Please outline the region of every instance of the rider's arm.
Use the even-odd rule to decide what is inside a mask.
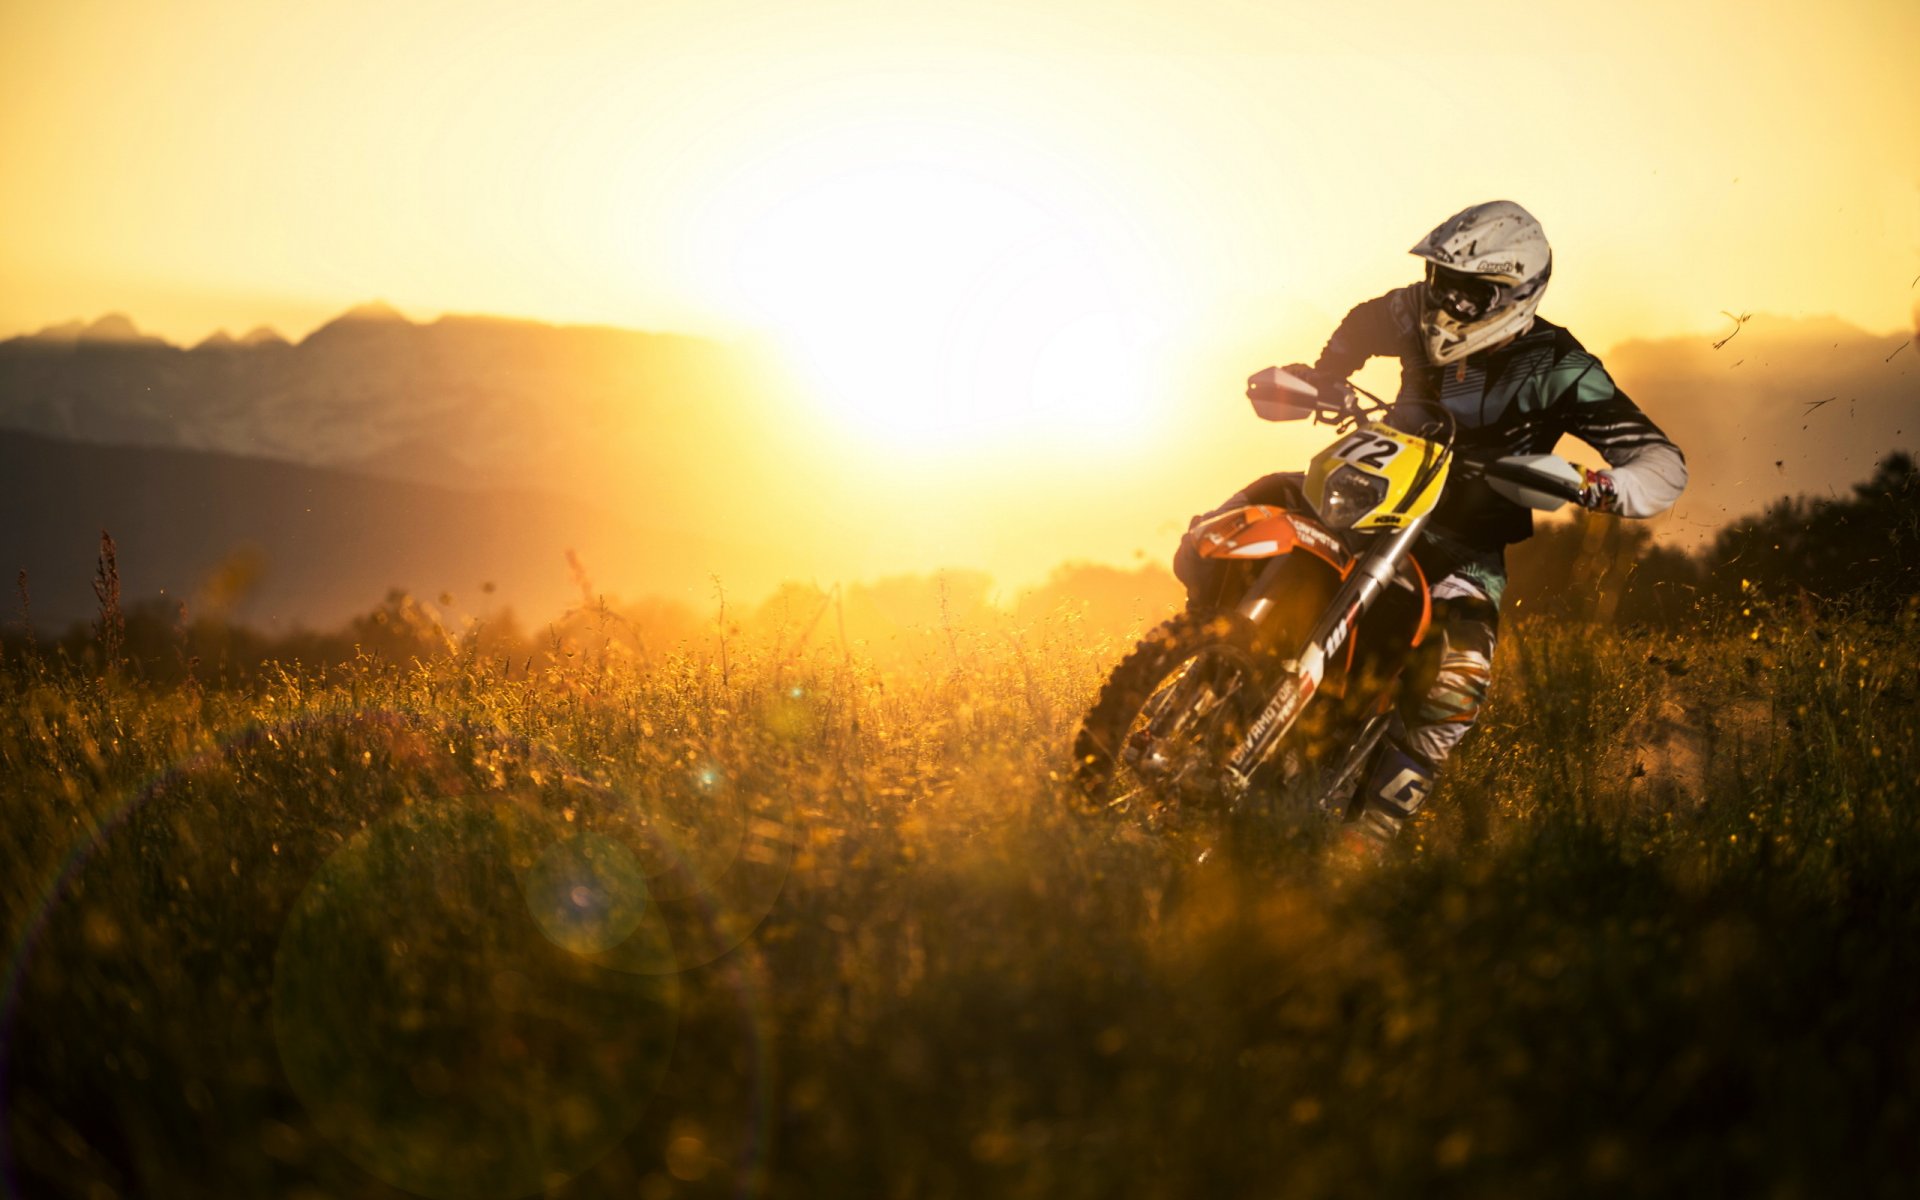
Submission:
[[[1556,364],[1556,373],[1565,372],[1573,377],[1562,402],[1570,406],[1568,432],[1596,449],[1608,463],[1613,499],[1606,509],[1621,516],[1640,518],[1656,516],[1673,506],[1689,480],[1685,459],[1676,445],[1619,389],[1596,358],[1581,349]]]
[[[1333,333],[1313,367],[1316,374],[1344,380],[1360,369],[1369,358],[1384,356],[1402,356],[1418,348],[1417,311],[1418,307],[1417,286],[1396,290],[1362,303],[1352,309]]]

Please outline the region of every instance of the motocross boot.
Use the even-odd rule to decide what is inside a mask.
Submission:
[[[1381,859],[1397,837],[1402,827],[1423,805],[1436,779],[1436,769],[1431,763],[1404,750],[1392,736],[1381,741],[1360,791],[1360,806],[1357,814],[1342,831],[1341,841],[1355,850],[1366,850],[1374,860]]]

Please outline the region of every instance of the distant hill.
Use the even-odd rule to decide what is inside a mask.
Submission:
[[[50,629],[90,616],[96,608],[90,585],[102,528],[115,537],[127,603],[165,593],[207,616],[212,608],[260,629],[325,628],[374,607],[391,587],[404,587],[431,604],[449,592],[456,611],[472,613],[510,606],[527,621],[545,620],[582,600],[566,554],[575,550],[596,591],[632,597],[645,592],[704,602],[710,594],[709,573],[769,556],[764,547],[743,546],[680,522],[623,519],[591,504],[553,495],[459,490],[215,452],[147,447],[101,446],[17,433],[0,433],[0,565],[7,591],[6,619],[18,619],[15,574],[27,570],[34,623]]]
[[[1902,344],[1897,335],[1875,335],[1833,318],[1789,319],[1759,314],[1716,351],[1712,339],[1700,337],[1629,341],[1603,355],[1613,377],[1678,443],[1688,456],[1693,481],[1663,533],[1687,543],[1699,542],[1733,518],[1757,512],[1786,495],[1844,495],[1892,450],[1920,448],[1920,346]]]

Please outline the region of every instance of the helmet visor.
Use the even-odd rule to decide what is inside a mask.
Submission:
[[[1481,276],[1467,274],[1430,262],[1427,267],[1426,296],[1428,305],[1462,323],[1472,323],[1486,318],[1502,304],[1505,287],[1497,281]]]

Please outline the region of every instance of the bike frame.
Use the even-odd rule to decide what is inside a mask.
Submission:
[[[1245,792],[1253,776],[1285,736],[1323,681],[1329,659],[1345,646],[1360,618],[1393,582],[1427,524],[1429,518],[1423,515],[1399,530],[1374,535],[1371,543],[1358,557],[1296,656],[1282,664],[1283,678],[1226,763],[1227,780],[1234,789]],[[1274,592],[1280,582],[1285,559],[1275,558],[1265,566],[1236,610],[1256,624],[1274,608]]]
[[[1392,584],[1430,521],[1430,512],[1412,519],[1400,529],[1372,534],[1365,549],[1356,556],[1343,581],[1295,656],[1282,664],[1283,677],[1224,766],[1228,788],[1243,794],[1249,789],[1254,775],[1267,761],[1320,688],[1331,657],[1348,644],[1361,617]],[[1278,557],[1264,567],[1236,609],[1240,614],[1256,625],[1273,610],[1285,563]],[[1337,401],[1314,406],[1315,422],[1368,428],[1360,401],[1363,396],[1381,412],[1389,407],[1384,401],[1348,384]],[[1452,461],[1452,437],[1449,433],[1441,462]],[[1449,431],[1452,426],[1451,414],[1446,414]]]

